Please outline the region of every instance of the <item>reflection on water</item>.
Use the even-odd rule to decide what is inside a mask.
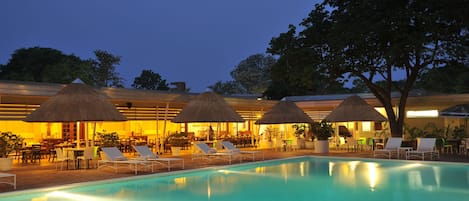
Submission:
[[[169,175],[109,184],[95,185],[77,189],[58,191],[47,194],[40,194],[24,199],[8,199],[13,200],[44,200],[50,201],[59,200],[105,200],[110,198],[114,201],[135,200],[156,200],[160,201],[171,200],[257,200],[374,200],[386,201],[390,200],[463,200],[469,198],[469,166],[461,166],[426,163],[386,161],[360,160],[317,158],[300,158],[286,161],[279,161],[241,166],[225,169],[190,172],[183,175]]]

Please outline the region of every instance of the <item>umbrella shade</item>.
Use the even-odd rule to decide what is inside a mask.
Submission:
[[[221,96],[213,92],[205,92],[198,95],[194,100],[190,101],[172,121],[176,123],[203,122],[243,122],[245,121]]]
[[[326,116],[325,120],[333,122],[338,122],[359,121],[386,121],[386,118],[374,109],[374,107],[366,103],[363,99],[358,96],[354,95],[347,98],[338,106],[334,109],[331,112],[328,116]]]
[[[268,111],[259,119],[254,123],[257,124],[273,124],[294,123],[312,123],[313,121],[307,114],[294,103],[290,101],[280,101],[275,105]]]
[[[461,105],[456,105],[445,109],[440,112],[440,115],[443,116],[452,117],[469,118],[469,104],[459,104]]]
[[[125,121],[126,117],[119,112],[113,104],[112,104],[102,95],[89,86],[81,83],[71,83],[58,92],[57,94],[46,101],[37,109],[27,116],[24,121],[29,122],[68,122],[91,121]]]

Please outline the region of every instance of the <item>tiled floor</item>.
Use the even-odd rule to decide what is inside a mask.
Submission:
[[[42,159],[40,163],[30,164],[26,164],[16,161],[12,170],[8,171],[8,173],[12,173],[17,175],[17,191],[21,190],[45,187],[51,187],[80,182],[93,181],[116,178],[136,176],[133,171],[126,169],[119,169],[119,173],[115,173],[113,169],[108,168],[96,169],[64,170],[56,170],[56,164],[50,162],[46,159]],[[277,159],[296,156],[311,155],[315,155],[312,150],[304,150],[285,152],[279,152],[267,150],[263,150],[265,154],[265,160]],[[185,164],[185,169],[203,168],[204,167],[219,165],[227,165],[227,162],[223,161],[207,163],[200,160],[192,161],[189,151],[184,151],[180,157],[184,158]],[[372,157],[372,152],[354,152],[332,151],[327,155],[331,156],[360,157],[367,158]],[[462,162],[469,163],[469,156],[451,154],[441,154],[441,161]],[[159,166],[153,173],[150,171],[143,171],[138,173],[139,175],[148,174],[157,174],[163,172],[167,172],[167,167]],[[0,192],[4,192],[13,191],[13,187],[5,184],[0,184]],[[181,170],[180,166],[174,165],[171,171],[176,171]],[[171,157],[170,155],[166,154],[161,157]],[[234,164],[239,163],[239,161],[235,159]],[[249,161],[248,158],[242,162]]]

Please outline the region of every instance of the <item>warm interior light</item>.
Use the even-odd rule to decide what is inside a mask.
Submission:
[[[414,118],[431,117],[438,117],[438,110],[420,110],[418,111],[407,111],[407,118]]]
[[[371,131],[371,122],[362,122],[362,131],[367,132]]]

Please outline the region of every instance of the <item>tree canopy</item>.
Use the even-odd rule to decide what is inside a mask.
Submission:
[[[236,67],[230,74],[234,80],[240,84],[243,88],[247,94],[260,94],[264,92],[267,88],[271,82],[270,73],[272,67],[276,61],[272,56],[260,54],[254,54],[239,63]]]
[[[276,60],[272,56],[268,55],[260,54],[254,54],[241,61],[231,72],[230,74],[233,80],[224,82],[223,81],[219,81],[212,85],[208,87],[217,93],[224,94],[234,94],[238,93],[251,94],[262,94],[267,88],[271,82],[271,67],[275,64]]]
[[[79,78],[86,83],[92,84],[93,82],[91,60],[83,60],[76,56],[72,55],[67,55],[56,49],[39,47],[33,47],[31,48],[22,48],[15,50],[7,64],[3,65],[0,65],[0,79],[13,80],[59,83],[66,84],[71,82],[77,78]]]
[[[446,66],[439,68],[432,68],[427,72],[423,74],[417,82],[416,87],[429,91],[445,93],[469,93],[469,64],[464,65],[460,63],[451,63]]]
[[[210,89],[218,94],[226,95],[235,94],[241,94],[244,92],[242,88],[242,86],[240,86],[238,82],[234,81],[227,81],[225,82],[221,81],[217,81],[216,83],[208,87]]]
[[[142,70],[140,76],[135,78],[132,87],[138,89],[160,90],[169,90],[169,87],[164,78],[163,80],[161,75],[157,73],[155,73],[151,70]]]
[[[96,59],[92,62],[94,70],[94,81],[97,86],[102,87],[123,87],[123,78],[119,77],[119,75],[116,71],[116,65],[120,65],[121,58],[120,56],[116,56],[103,50],[95,50],[94,52]]]
[[[376,97],[385,108],[393,136],[402,136],[404,119],[405,109],[409,93],[416,81],[423,72],[430,68],[439,68],[451,62],[467,64],[468,58],[468,2],[463,0],[446,1],[430,0],[405,0],[397,1],[393,0],[375,1],[326,0],[315,6],[314,10],[300,23],[301,31],[297,32],[297,28],[291,25],[288,31],[273,39],[268,50],[272,54],[279,55],[285,72],[302,72],[314,70],[326,78],[332,80],[346,81],[350,79],[360,79]],[[395,89],[401,94],[396,112],[391,101],[391,92]],[[396,82],[398,78],[398,72],[402,72],[404,79],[404,83]],[[383,82],[377,84],[378,79]]]

